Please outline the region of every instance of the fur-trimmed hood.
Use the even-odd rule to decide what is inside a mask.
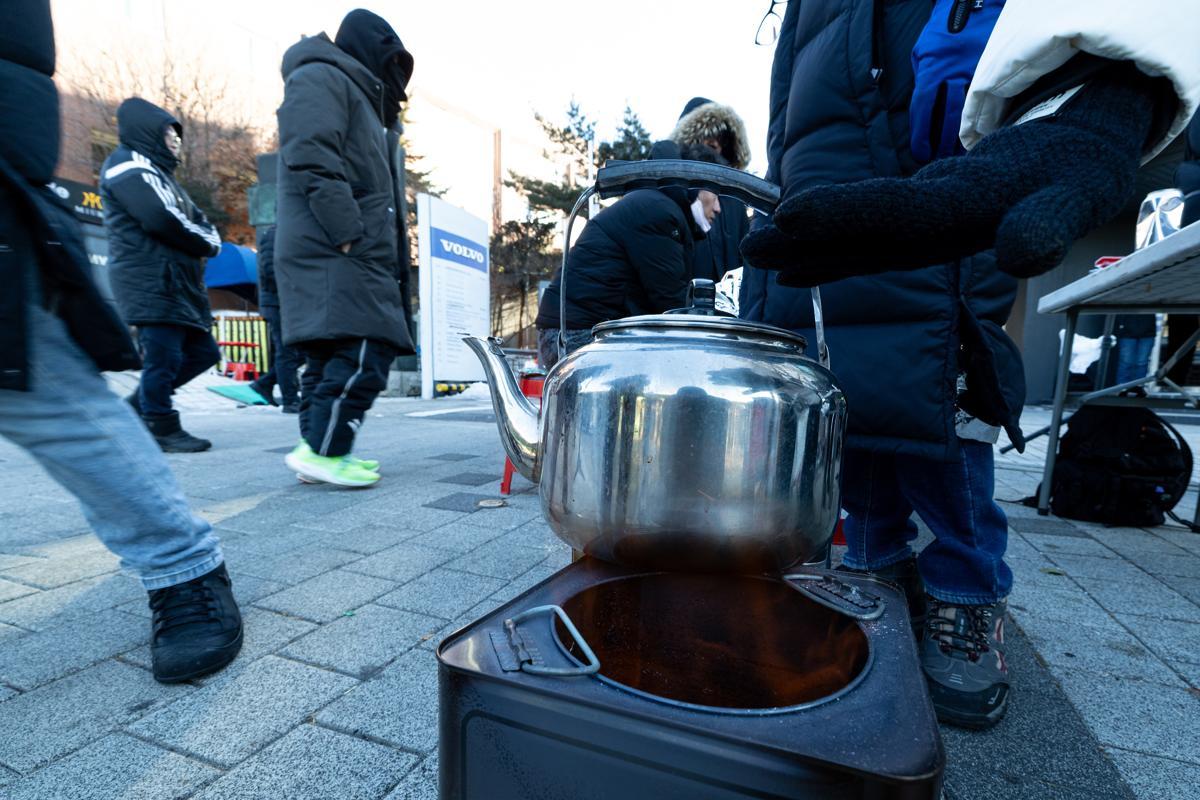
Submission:
[[[743,120],[731,107],[710,101],[696,105],[689,103],[690,110],[686,109],[669,137],[682,147],[701,143],[707,139],[715,138],[722,142],[722,155],[730,165],[738,169],[746,169],[751,159],[747,134]]]

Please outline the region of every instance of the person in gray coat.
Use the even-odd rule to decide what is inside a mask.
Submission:
[[[332,42],[324,33],[303,39],[288,49],[283,58],[284,100],[277,113],[281,162],[275,247],[275,266],[285,345],[299,347],[307,356],[299,409],[302,441],[285,461],[301,478],[348,486],[367,486],[379,480],[378,464],[349,455],[365,414],[385,385],[389,366],[396,356],[414,352],[398,280],[400,266],[396,186],[386,130],[396,123],[414,61],[388,22],[361,8],[347,14]]]

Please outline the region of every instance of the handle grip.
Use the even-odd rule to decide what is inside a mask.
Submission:
[[[595,187],[601,198],[620,196],[637,189],[677,186],[695,189],[707,189],[720,195],[733,197],[766,214],[771,214],[780,201],[780,188],[774,184],[739,170],[717,164],[687,160],[657,159],[644,161],[610,161],[597,171]]]

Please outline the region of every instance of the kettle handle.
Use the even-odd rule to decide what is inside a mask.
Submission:
[[[732,197],[765,214],[773,213],[780,200],[780,187],[749,173],[719,164],[679,159],[655,159],[643,161],[609,160],[596,174],[595,189],[601,198],[620,196],[636,189],[661,188],[676,186],[689,189],[706,189],[720,195]]]

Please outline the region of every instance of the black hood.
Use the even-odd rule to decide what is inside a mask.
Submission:
[[[673,140],[660,140],[652,144],[649,160],[677,159],[692,160],[725,165],[724,158],[702,146],[690,146],[682,147]],[[691,225],[694,238],[699,239],[705,238],[705,234],[694,222],[690,208],[698,194],[697,190],[687,190],[678,186],[669,186],[659,189],[679,206]]]
[[[697,96],[688,101],[678,119],[682,119],[695,109],[713,102],[713,101],[707,98]]]
[[[397,114],[399,103],[407,100],[406,88],[413,72],[414,60],[390,24],[380,16],[364,9],[357,9],[348,13],[343,20],[333,41],[339,48],[367,67],[370,72],[383,82],[386,90],[389,107],[395,106]]]
[[[147,157],[160,169],[169,174],[173,173],[179,162],[167,147],[164,135],[168,127],[173,126],[182,138],[183,130],[178,120],[165,110],[141,98],[133,97],[122,102],[117,111],[118,135],[121,144]]]

